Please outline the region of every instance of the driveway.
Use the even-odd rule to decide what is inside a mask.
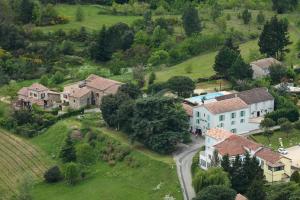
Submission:
[[[297,168],[300,168],[300,146],[292,146],[294,147],[287,148],[288,154],[286,155],[284,155],[292,160],[292,165]]]
[[[179,150],[175,153],[174,154],[174,160],[176,161],[177,171],[178,176],[180,181],[182,191],[184,196],[184,200],[192,200],[196,195],[194,189],[192,185],[192,181],[191,168],[193,156],[195,155],[200,148],[200,147],[204,145],[204,139],[205,138],[192,136],[192,143],[188,145],[181,145]]]

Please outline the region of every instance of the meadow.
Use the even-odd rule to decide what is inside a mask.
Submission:
[[[130,147],[131,151],[130,155],[139,163],[139,167],[130,167],[124,162],[118,162],[115,166],[111,166],[100,159],[96,164],[89,168],[89,173],[86,179],[73,186],[68,185],[64,182],[53,184],[48,184],[41,182],[33,187],[32,191],[33,199],[42,200],[49,200],[53,199],[58,200],[72,199],[76,200],[83,199],[110,199],[114,200],[131,199],[161,199],[168,194],[178,199],[182,199],[181,191],[176,172],[176,166],[171,156],[164,156],[151,152],[141,145],[137,143],[133,144],[128,139],[125,134],[104,127],[100,127],[101,121],[99,115],[89,114],[84,118],[94,130],[114,140],[119,142],[123,145]],[[60,122],[49,128],[46,132],[39,136],[32,139],[31,142],[46,152],[51,157],[54,162],[58,162],[58,155],[62,142],[68,133],[74,129],[80,129],[85,121],[75,118],[71,118]]]
[[[255,141],[262,144],[275,150],[277,150],[280,146],[279,138],[282,138],[282,142],[284,147],[286,148],[294,146],[300,144],[300,137],[299,130],[295,129],[294,128],[292,132],[288,134],[282,131],[275,131],[269,138],[266,136],[262,134],[255,135],[251,136]]]

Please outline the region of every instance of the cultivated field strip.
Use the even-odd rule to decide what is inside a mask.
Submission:
[[[41,180],[44,172],[47,168],[47,165],[45,161],[43,161],[43,154],[35,147],[28,142],[22,139],[4,131],[0,130],[0,191],[1,195],[0,200],[4,199],[8,199],[10,195],[16,193],[18,184],[20,183],[25,176],[30,177],[34,180]]]

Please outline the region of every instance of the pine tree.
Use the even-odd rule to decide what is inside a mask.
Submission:
[[[224,46],[228,48],[237,52],[238,53],[240,53],[239,46],[238,45],[234,45],[234,43],[232,37],[229,37],[225,40],[224,45]]]
[[[288,25],[287,21],[282,20],[278,20],[276,16],[275,16],[269,21],[267,21],[260,36],[258,44],[260,48],[260,53],[265,54],[269,57],[274,57],[278,59],[282,59],[284,56],[285,52],[287,52],[286,46],[290,44],[291,44],[288,34]]]
[[[265,200],[266,198],[266,193],[264,187],[263,181],[261,180],[259,180],[255,179],[252,183],[248,189],[247,194],[246,192],[246,196],[247,196],[249,200]]]
[[[239,55],[239,53],[234,50],[231,49],[227,47],[223,47],[218,53],[216,57],[215,58],[215,63],[213,67],[216,72],[221,75],[228,76],[228,73],[230,68],[233,64]]]
[[[232,170],[231,168],[231,165],[229,157],[229,155],[227,154],[223,156],[221,162],[221,166],[226,173],[227,171],[230,175]]]
[[[229,74],[231,78],[240,79],[251,79],[253,74],[253,71],[250,65],[246,63],[245,62],[240,55],[234,62],[231,66],[229,70]]]
[[[197,9],[191,6],[189,6],[184,12],[182,17],[183,25],[186,35],[189,36],[193,35],[193,34],[201,32],[202,28],[201,26],[201,22],[199,17]]]
[[[242,17],[244,24],[249,24],[250,21],[252,16],[248,9],[245,9],[242,14]]]
[[[71,162],[76,160],[76,151],[74,145],[74,144],[71,137],[70,138],[70,134],[65,140],[60,152],[59,156],[62,160],[62,162],[67,163],[67,162]]]
[[[265,22],[265,16],[263,12],[261,10],[258,14],[256,19],[257,23],[261,25],[262,24]]]
[[[91,56],[93,59],[101,61],[107,61],[111,58],[112,52],[108,37],[107,30],[105,26],[103,26],[98,36],[96,43],[93,45],[92,46],[90,50]]]
[[[20,4],[19,15],[19,20],[25,24],[26,24],[32,21],[33,20],[33,16],[34,4],[31,0],[22,0]]]

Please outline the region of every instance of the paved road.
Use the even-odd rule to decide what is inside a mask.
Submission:
[[[198,138],[192,137],[193,142],[189,145],[182,145],[180,150],[175,153],[174,156],[174,160],[176,161],[177,171],[184,197],[184,200],[191,200],[196,196],[195,193],[192,183],[191,167],[193,156],[196,154],[200,147],[204,145],[204,139],[199,137]]]

